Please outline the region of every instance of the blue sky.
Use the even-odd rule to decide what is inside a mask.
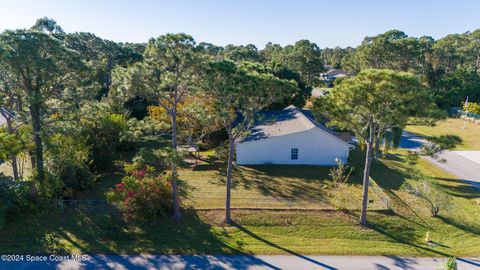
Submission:
[[[197,42],[205,41],[220,45],[253,43],[261,49],[267,41],[286,45],[305,38],[317,43],[320,47],[347,46],[356,46],[368,35],[375,35],[391,29],[399,29],[412,36],[428,35],[438,39],[450,33],[462,33],[480,28],[480,1],[476,0],[401,0],[356,0],[327,1],[323,0],[188,0],[155,1],[151,0],[30,0],[0,0],[0,30],[31,27],[37,18],[45,16],[55,19],[67,32],[84,31],[92,32],[102,37],[116,41],[145,42],[150,38],[169,32],[183,32],[193,35]]]

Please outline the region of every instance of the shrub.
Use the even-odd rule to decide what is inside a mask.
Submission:
[[[422,176],[418,178],[420,179],[411,180],[404,183],[402,187],[403,190],[409,193],[417,196],[426,200],[430,207],[430,212],[431,216],[437,216],[441,210],[445,210],[450,205],[449,196],[445,192],[431,183],[431,181]]]
[[[215,156],[214,156],[216,160],[225,161],[223,160],[228,160],[229,150],[228,143],[224,143],[222,144],[216,148],[215,149]]]
[[[107,194],[107,199],[115,205],[122,214],[126,220],[136,222],[145,223],[168,215],[171,211],[173,206],[172,193],[172,188],[169,180],[170,176],[166,174],[156,174],[151,167],[145,167],[139,170],[134,166],[126,166],[125,170],[128,175],[123,178],[121,183],[115,186],[114,190]]]
[[[446,270],[456,270],[458,269],[457,266],[456,258],[454,257],[449,257],[447,261],[445,266]]]
[[[56,178],[63,184],[62,189],[62,196],[67,197],[72,197],[74,192],[91,187],[94,181],[94,177],[88,166],[88,160],[90,152],[90,148],[86,144],[85,139],[78,136],[71,136],[58,134],[50,137],[49,141],[47,155],[47,167],[50,174],[50,178]]]
[[[480,114],[480,103],[469,102],[468,105],[468,107],[464,105],[464,110],[469,112],[471,113]]]
[[[1,227],[18,218],[18,217],[22,217],[24,220],[28,214],[33,213],[35,208],[34,199],[32,195],[30,187],[26,185],[15,184],[11,185],[0,185],[0,227]]]
[[[346,165],[340,160],[338,159],[334,160],[336,161],[337,166],[333,167],[329,172],[329,175],[331,179],[331,184],[334,188],[335,187],[346,182],[349,178],[353,170],[352,166]]]
[[[132,145],[129,139],[130,134],[126,116],[121,114],[116,114],[103,110],[99,109],[95,115],[89,115],[82,119],[83,128],[82,131],[82,135],[87,138],[86,144],[91,146],[91,155],[92,163],[91,165],[94,170],[105,170],[111,167],[114,160],[118,158],[118,153],[124,150],[130,149]]]
[[[350,185],[346,184],[353,170],[353,167],[346,165],[340,160],[336,159],[337,166],[330,169],[329,175],[332,180],[326,184],[331,188],[329,194],[329,200],[332,205],[339,209],[357,208],[357,205],[354,200],[355,196],[355,192]]]

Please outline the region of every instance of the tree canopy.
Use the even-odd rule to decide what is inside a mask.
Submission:
[[[315,104],[318,114],[324,114],[329,120],[328,125],[353,131],[362,144],[366,145],[366,153],[363,180],[363,193],[362,212],[360,221],[363,226],[367,224],[366,214],[368,201],[368,193],[371,162],[374,154],[373,150],[375,143],[382,139],[384,132],[398,127],[403,128],[412,114],[419,113],[420,108],[415,105],[415,101],[423,96],[423,91],[419,79],[415,75],[405,72],[397,72],[390,70],[377,70],[371,69],[361,71],[357,76],[344,80],[333,88],[325,97],[317,100]]]

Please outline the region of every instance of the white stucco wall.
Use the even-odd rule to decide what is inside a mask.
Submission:
[[[236,161],[238,165],[271,164],[289,164],[322,165],[335,165],[336,157],[346,163],[348,158],[349,150],[349,145],[338,139],[329,135],[319,129],[315,128],[310,130],[302,132],[250,142],[237,143],[236,148]],[[291,160],[291,148],[298,148],[298,160]]]

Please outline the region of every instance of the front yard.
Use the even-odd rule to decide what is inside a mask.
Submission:
[[[369,228],[363,228],[357,223],[358,210],[334,211],[327,203],[325,185],[329,169],[316,167],[265,166],[255,167],[242,167],[235,172],[235,186],[232,192],[235,226],[225,226],[222,222],[223,213],[224,183],[221,177],[223,165],[203,163],[196,167],[183,169],[180,174],[184,191],[184,204],[198,209],[185,209],[183,219],[177,222],[169,219],[146,225],[134,225],[125,223],[110,212],[93,212],[80,209],[69,209],[64,212],[50,211],[29,219],[28,224],[20,223],[11,225],[1,231],[0,253],[12,252],[35,253],[140,253],[227,254],[232,253],[277,254],[390,255],[441,256],[445,255],[472,256],[480,254],[480,191],[473,189],[437,168],[421,160],[417,165],[423,173],[434,176],[434,180],[450,195],[451,207],[441,211],[439,217],[432,218],[424,201],[399,190],[404,178],[404,152],[399,152],[374,164],[372,177],[391,199],[393,211],[379,208],[368,212]],[[103,193],[121,178],[121,174],[106,176],[96,189],[85,193],[86,199],[103,199]],[[360,183],[358,175],[354,175],[351,180],[356,196],[360,195]],[[361,166],[361,153],[354,152],[354,166]],[[430,232],[431,242],[427,244],[424,240],[426,232]],[[373,197],[373,206],[380,202]],[[265,208],[259,211],[250,208]],[[319,202],[316,206],[310,201]]]

